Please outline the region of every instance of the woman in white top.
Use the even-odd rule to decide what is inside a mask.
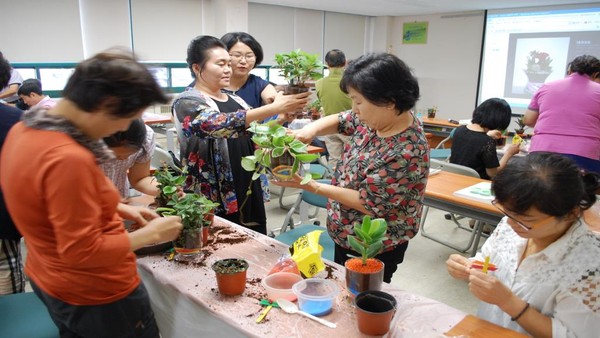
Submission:
[[[156,180],[150,175],[150,167],[151,157],[155,146],[154,133],[152,129],[145,125],[142,119],[138,119],[133,121],[130,126],[126,131],[116,133],[103,139],[116,157],[102,164],[101,167],[107,177],[109,177],[118,189],[123,198],[128,198],[130,186],[140,192],[149,195],[156,196],[159,191]]]
[[[497,269],[486,274],[470,260],[458,254],[451,255],[446,264],[451,277],[468,281],[470,290],[481,302],[477,315],[496,324],[537,337],[597,337],[600,330],[600,239],[589,230],[583,211],[591,207],[596,201],[595,191],[599,186],[599,176],[595,174],[582,174],[573,161],[558,154],[541,152],[531,154],[524,158],[513,159],[493,180],[492,187],[496,199],[493,203],[505,216],[475,258],[484,261],[487,256]]]

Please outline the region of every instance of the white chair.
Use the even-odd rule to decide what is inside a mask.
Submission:
[[[422,236],[461,252],[467,252],[472,246],[477,234],[482,232],[484,223],[478,220],[477,219],[473,229],[464,226],[458,222],[458,218],[462,218],[462,216],[457,217],[453,214],[450,214],[453,221],[459,228],[471,232],[471,235],[467,245],[463,247],[441,238],[434,236],[426,232],[425,223],[429,209],[429,206],[424,206],[421,222],[420,231]],[[481,177],[473,168],[434,159],[430,159],[430,169],[436,169],[462,175],[479,178]]]

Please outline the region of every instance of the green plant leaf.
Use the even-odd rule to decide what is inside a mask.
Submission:
[[[271,155],[274,158],[279,157],[283,155],[285,151],[285,148],[283,147],[276,147],[274,148],[273,149]]]
[[[173,186],[166,186],[161,190],[167,195],[169,195],[175,193],[177,191],[177,187]]]
[[[298,172],[299,166],[299,162],[295,157],[293,162],[291,174],[294,174]]]
[[[366,251],[366,257],[369,258],[376,256],[381,250],[383,247],[383,242],[380,240],[370,245]]]
[[[372,241],[371,242],[371,238],[368,234],[368,233],[363,230],[359,228],[355,227],[354,229],[357,236],[367,245],[369,245]]]
[[[361,230],[366,233],[370,233],[369,232],[371,225],[371,217],[367,215],[365,216],[364,216],[362,221]]]
[[[383,219],[376,219],[372,221],[371,229],[369,231],[369,235],[375,240],[382,237],[386,232],[387,230],[387,222]]]
[[[305,185],[306,184],[312,180],[312,176],[310,172],[307,172],[304,177],[300,183],[301,185]]]
[[[362,244],[357,240],[355,236],[349,235],[347,236],[348,242],[353,249],[354,250],[359,253],[362,254],[363,252],[366,253],[366,251]]]
[[[251,155],[252,156],[248,156],[242,157],[241,164],[245,171],[255,171],[256,167],[256,157]]]
[[[295,157],[298,160],[304,163],[309,163],[315,160],[319,157],[319,154],[296,154]]]
[[[261,174],[256,172],[254,172],[252,176],[252,180],[255,180],[259,178]]]
[[[275,137],[274,135],[272,143],[275,147],[284,147],[285,145],[284,136]]]

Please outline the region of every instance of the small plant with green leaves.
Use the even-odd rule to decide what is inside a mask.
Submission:
[[[515,119],[516,125],[517,123],[518,128],[515,129],[515,133],[518,134],[523,134],[525,130],[527,127],[524,120],[525,116],[523,115],[522,115]]]
[[[256,122],[252,122],[248,130],[253,133],[252,140],[258,147],[253,154],[242,158],[242,167],[249,172],[254,172],[252,179],[254,180],[260,177],[260,175],[269,173],[281,180],[291,179],[298,172],[301,163],[309,163],[317,159],[319,154],[307,154],[307,145],[295,139],[293,135],[287,134],[287,129],[275,122],[277,121],[271,121],[264,124],[260,124]],[[271,168],[273,164],[282,163],[277,160],[285,156],[289,157],[291,163],[281,165]],[[312,175],[307,172],[302,180],[301,184],[306,184],[312,179]]]
[[[355,224],[354,229],[354,235],[348,235],[348,241],[353,250],[357,251],[361,255],[362,265],[367,265],[367,259],[374,257],[383,249],[383,242],[387,237],[385,236],[387,231],[387,223],[385,219],[381,218],[371,219],[371,216],[364,216],[361,224]]]
[[[167,207],[160,207],[156,209],[156,212],[164,216],[171,216],[175,215],[181,217],[183,227],[180,238],[189,233],[197,233],[203,226],[208,225],[205,216],[213,211],[218,205],[218,204],[212,201],[202,194],[192,193],[187,193],[183,196],[173,193],[170,200],[167,203]]]
[[[182,175],[175,175],[169,166],[165,165],[155,171],[153,177],[157,180],[158,184],[159,193],[156,198],[156,202],[159,207],[166,207],[168,203],[177,192],[179,187],[181,187],[186,180],[186,176]]]
[[[321,71],[323,67],[322,63],[319,59],[317,54],[309,54],[299,49],[286,53],[279,53],[275,54],[275,59],[277,67],[280,68],[280,73],[286,80],[290,86],[305,87],[305,82],[309,80],[318,80],[323,76]]]

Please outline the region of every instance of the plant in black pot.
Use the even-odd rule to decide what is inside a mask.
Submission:
[[[518,127],[514,130],[516,135],[523,136],[525,131],[525,130],[527,127],[524,120],[525,116],[523,115],[522,115],[515,119],[515,121]]]
[[[276,65],[280,70],[280,74],[285,78],[288,83],[288,86],[285,91],[285,94],[296,94],[308,91],[308,88],[305,83],[310,80],[318,80],[323,76],[321,72],[323,65],[319,59],[317,54],[309,54],[299,49],[286,53],[276,53],[275,58]]]
[[[383,242],[386,238],[387,226],[387,222],[381,218],[373,219],[369,216],[364,216],[362,223],[354,225],[354,235],[348,235],[348,241],[352,249],[359,253],[360,257],[348,259],[345,263],[346,273],[346,282],[347,288],[354,296],[361,292],[368,290],[380,290],[383,282],[384,263],[378,259],[374,258],[383,248]]]

